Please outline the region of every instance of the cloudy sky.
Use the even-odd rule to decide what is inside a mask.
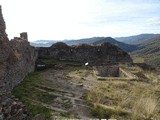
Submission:
[[[7,27],[6,31],[10,39],[15,36],[19,36],[19,33],[24,32],[28,32],[29,39],[30,41],[47,39],[48,40],[53,40],[74,39],[85,38],[99,36],[103,36],[108,37],[106,36],[116,37],[134,35],[144,33],[160,33],[160,0],[0,0],[2,7],[3,12]]]

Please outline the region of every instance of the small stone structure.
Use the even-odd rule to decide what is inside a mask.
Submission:
[[[119,66],[117,65],[107,65],[103,66],[97,66],[93,68],[97,71],[96,75],[97,73],[97,76],[106,77],[119,77],[120,76],[119,71]]]
[[[22,32],[21,34],[20,32],[20,37],[13,37],[15,38],[10,40],[12,41],[15,40],[28,41],[28,37],[27,32]]]
[[[136,80],[137,78],[137,76],[136,76],[130,72],[123,69],[124,68],[119,67],[119,65],[108,65],[104,66],[94,66],[93,68],[98,80],[118,80],[116,79],[121,80]]]
[[[22,32],[24,33],[20,33],[20,38],[24,40],[27,40],[28,42],[28,37],[27,32]]]

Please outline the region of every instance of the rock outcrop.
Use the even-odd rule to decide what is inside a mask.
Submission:
[[[76,61],[84,63],[88,62],[91,65],[102,65],[109,64],[126,63],[132,63],[132,60],[128,54],[121,49],[116,46],[109,43],[104,43],[100,45],[96,45],[98,46],[84,44],[76,46],[69,46],[64,43],[59,42],[54,44],[50,47],[46,48],[47,47],[40,47],[39,50],[39,59],[44,59],[42,58],[49,59],[56,59],[63,60]]]
[[[4,115],[7,114],[5,110],[3,110],[4,108],[4,106],[10,106],[7,104],[12,104],[12,101],[14,101],[11,97],[11,91],[16,85],[22,81],[27,74],[33,71],[34,71],[34,65],[38,55],[35,48],[30,46],[30,45],[27,38],[27,33],[22,33],[21,32],[20,37],[16,37],[12,40],[10,42],[5,31],[6,28],[2,13],[1,9],[1,5],[0,7],[0,118],[3,117],[5,117]],[[9,115],[7,116],[6,117],[12,118],[13,117]],[[8,110],[10,109],[9,107]],[[9,118],[4,118],[7,119]]]

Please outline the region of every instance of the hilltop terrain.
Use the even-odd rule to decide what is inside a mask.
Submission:
[[[6,27],[0,5],[0,120],[39,120],[70,119],[104,119],[131,120],[160,120],[160,73],[155,69],[145,64],[134,63],[130,56],[126,51],[134,52],[130,54],[134,57],[144,57],[144,62],[151,63],[155,63],[156,66],[159,65],[159,37],[146,40],[140,44],[134,45],[130,45],[117,41],[110,37],[98,37],[87,39],[76,40],[60,42],[53,44],[49,47],[34,47],[29,44],[27,32],[20,33],[20,37],[15,37],[9,41],[9,40],[5,31]],[[48,43],[51,44],[52,40]]]
[[[81,63],[69,61],[62,61],[50,59],[41,59],[41,65],[42,63],[47,67],[41,68],[37,68],[37,71],[28,75],[21,84],[16,87],[15,88],[12,93],[24,103],[28,108],[33,119],[37,120],[42,119],[57,119],[76,118],[80,119],[103,118],[111,118],[119,120],[124,120],[139,119],[143,120],[151,118],[156,120],[160,119],[159,112],[160,105],[158,101],[160,92],[159,90],[160,84],[160,77],[157,72],[152,71],[144,70],[140,67],[136,66],[126,66],[122,65],[118,66],[108,66],[107,69],[102,66],[85,66]],[[105,77],[101,77],[101,74],[108,73],[108,69],[114,73],[110,73]],[[116,75],[116,77],[113,76]]]

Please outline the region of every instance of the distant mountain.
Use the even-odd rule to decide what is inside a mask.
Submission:
[[[48,47],[57,42],[59,41],[57,40],[39,40],[31,42],[30,43],[31,45],[37,47]]]
[[[64,42],[69,45],[83,44],[84,43],[89,44],[103,39],[107,37],[92,37],[94,38],[89,38],[74,40],[59,40],[61,41],[57,40],[39,40],[32,42],[31,41],[31,45],[41,47],[48,47],[57,42]],[[156,37],[160,37],[160,34],[139,34],[141,35],[137,35],[125,37],[118,37],[114,38],[115,40],[128,44],[135,44],[135,45],[139,44],[148,39]]]
[[[41,47],[48,47],[57,42],[63,42],[67,44],[67,45],[71,45],[84,44],[85,43],[86,44],[90,44],[97,41],[106,38],[104,37],[94,37],[92,38],[79,39],[75,40],[39,40],[32,42],[31,43],[32,46]]]
[[[125,37],[116,37],[115,39],[122,42],[129,44],[139,44],[146,40],[147,39],[148,39],[156,37],[160,37],[160,34],[139,34],[141,35],[137,35]]]
[[[103,39],[106,37],[91,37],[93,38],[88,38],[75,40],[66,40],[62,41],[69,45],[73,45],[82,44],[92,44],[92,43]]]
[[[138,48],[137,47],[136,45],[131,45],[120,42],[110,37],[92,37],[94,38],[90,38],[75,40],[64,40],[60,41],[52,40],[40,40],[33,42],[31,42],[31,45],[38,47],[48,47],[57,42],[63,42],[67,44],[67,45],[71,45],[86,44],[100,44],[106,42],[108,42],[115,45],[119,47],[125,51],[130,52]]]
[[[146,39],[146,40],[139,44],[138,45],[139,48],[137,48],[139,49],[131,53],[132,57],[133,56],[143,57],[146,63],[148,63],[152,65],[157,66],[160,68],[160,35],[159,37],[155,37],[150,39]]]
[[[107,38],[104,38],[93,43],[94,44],[100,44],[106,42],[108,42],[115,45],[124,50],[128,52],[131,52],[139,48],[135,45],[131,45],[121,42],[118,41],[110,37],[105,37]]]

